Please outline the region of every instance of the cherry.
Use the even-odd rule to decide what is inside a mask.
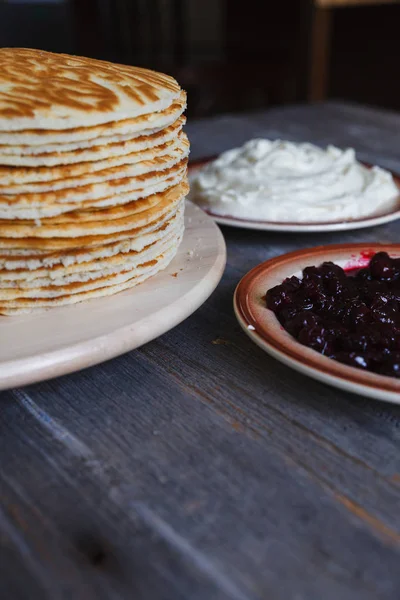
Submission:
[[[389,279],[393,277],[396,272],[396,268],[392,260],[387,253],[383,252],[378,252],[371,260],[369,266],[370,273],[373,278],[382,279]]]
[[[303,327],[300,331],[297,338],[299,342],[320,352],[323,354],[329,354],[332,350],[332,342],[329,336],[322,325],[316,324],[309,327]]]
[[[267,292],[266,297],[267,307],[275,312],[280,310],[286,306],[290,305],[291,301],[291,296],[286,291],[282,284],[271,289]]]
[[[285,329],[294,336],[296,337],[303,328],[307,329],[317,325],[320,320],[319,317],[310,311],[301,311],[295,315],[292,319],[288,319],[285,324]]]

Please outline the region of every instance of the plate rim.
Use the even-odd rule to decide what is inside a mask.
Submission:
[[[201,213],[201,218],[206,218],[214,231],[216,242],[215,260],[205,275],[192,286],[186,293],[167,306],[144,317],[132,329],[132,323],[128,323],[112,331],[49,351],[11,360],[0,362],[0,390],[4,390],[28,385],[51,379],[79,371],[111,359],[133,350],[157,338],[175,327],[189,317],[207,300],[217,287],[225,270],[227,255],[225,240],[217,224],[199,207],[186,199],[186,209]],[[163,322],[157,329],[156,333],[146,334],[147,323],[156,316]],[[76,310],[79,304],[74,304],[63,309]],[[163,270],[147,280],[154,282]],[[7,319],[8,325],[13,317],[4,316],[0,319]],[[172,278],[171,285],[178,285],[176,279]],[[135,288],[120,293],[134,293]],[[179,312],[175,310],[177,303],[182,307]],[[34,312],[26,317],[34,318]],[[167,268],[173,267],[174,259]],[[87,302],[95,302],[100,299],[94,299]],[[146,281],[139,285],[147,285]],[[193,213],[188,217],[193,219]],[[109,296],[110,302],[114,296]],[[187,235],[187,228],[183,236]],[[198,294],[200,288],[202,293]]]
[[[399,190],[398,208],[394,210],[382,214],[349,221],[334,221],[314,223],[310,222],[303,223],[287,222],[279,222],[244,219],[227,215],[223,216],[201,207],[204,212],[205,212],[219,224],[237,228],[265,231],[293,233],[317,233],[347,231],[362,229],[386,224],[400,219],[400,175],[388,169],[384,169],[391,174]],[[194,170],[198,169],[216,159],[217,155],[194,160],[189,162],[189,173]],[[370,169],[375,166],[363,161],[359,161],[365,166]]]
[[[274,319],[275,328],[266,334],[265,327],[261,327],[252,314],[249,297],[251,288],[267,269],[271,270],[284,264],[290,265],[294,259],[305,262],[300,268],[307,266],[309,256],[313,258],[313,265],[316,261],[316,256],[341,251],[345,253],[357,252],[361,255],[365,252],[384,250],[395,250],[400,256],[400,243],[371,243],[332,244],[296,250],[280,256],[273,257],[256,266],[244,275],[236,287],[233,300],[234,310],[237,319],[244,332],[261,348],[276,359],[290,367],[312,378],[334,387],[380,400],[400,404],[400,380],[394,378],[365,371],[344,364],[324,356],[308,347],[302,345],[280,326],[278,321],[273,313],[269,311],[268,316]],[[331,255],[328,260],[335,260]],[[295,270],[299,270],[298,264]]]

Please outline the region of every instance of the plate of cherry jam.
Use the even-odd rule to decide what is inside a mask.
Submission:
[[[295,251],[269,260],[252,269],[240,282],[235,292],[234,305],[236,315],[241,326],[254,342],[275,358],[304,374],[347,391],[400,404],[400,244],[339,244]]]

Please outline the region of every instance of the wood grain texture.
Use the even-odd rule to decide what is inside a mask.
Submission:
[[[0,394],[1,495],[0,523],[2,543],[0,597],[26,600],[59,599],[212,600],[216,599],[263,600],[391,600],[400,596],[400,522],[398,511],[400,496],[400,408],[359,398],[312,381],[268,357],[243,334],[232,313],[232,294],[241,275],[266,258],[297,248],[341,241],[398,241],[400,225],[395,223],[370,230],[332,234],[283,235],[224,228],[228,249],[228,265],[223,280],[211,298],[189,320],[145,347],[86,371],[26,388]],[[229,116],[188,124],[194,157],[212,155],[257,135],[354,146],[362,159],[400,171],[398,139],[400,116],[348,105],[328,104],[312,107],[294,107],[238,117]]]

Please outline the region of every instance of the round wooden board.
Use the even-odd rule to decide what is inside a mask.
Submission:
[[[91,366],[136,348],[166,332],[192,314],[211,294],[221,279],[226,263],[226,251],[224,239],[217,225],[200,209],[187,201],[186,212],[186,228],[183,241],[175,258],[167,269],[137,287],[110,297],[94,300],[70,306],[50,309],[44,312],[16,317],[0,317],[0,390],[55,377]]]

